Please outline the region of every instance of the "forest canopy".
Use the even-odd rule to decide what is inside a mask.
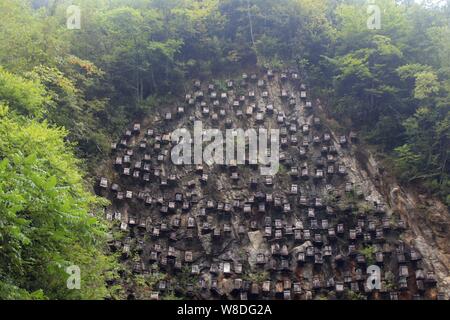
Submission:
[[[368,2],[361,0],[100,0],[1,0],[0,5],[0,153],[0,298],[100,298],[111,297],[105,282],[116,276],[117,264],[105,249],[106,225],[100,213],[105,201],[94,196],[85,178],[109,152],[109,145],[130,122],[151,112],[153,106],[172,99],[183,92],[188,78],[223,78],[247,68],[299,68],[316,96],[325,102],[327,113],[344,126],[360,132],[366,143],[377,149],[393,164],[392,172],[401,180],[450,204],[450,6],[448,1],[413,1],[376,0],[380,15],[380,28],[368,28]],[[67,291],[65,267],[72,264],[81,265],[85,273],[83,290]],[[77,4],[81,11],[81,28],[73,30],[67,28],[67,7]]]

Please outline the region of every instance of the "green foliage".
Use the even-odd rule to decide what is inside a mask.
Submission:
[[[171,292],[168,292],[161,297],[161,300],[173,300],[171,301],[178,300],[184,300],[180,297],[176,296],[174,292],[173,291],[169,291]]]
[[[41,122],[31,119],[46,114],[45,109],[49,102],[46,91],[40,82],[24,79],[0,69],[1,120],[0,125],[0,245],[0,299],[99,299],[107,296],[106,280],[115,278],[114,260],[104,254],[106,234],[106,227],[99,215],[105,201],[94,196],[88,191],[79,168],[80,163],[74,156],[73,145],[65,141],[67,134],[66,129],[50,126],[47,121]],[[68,290],[66,283],[69,276],[65,268],[75,264],[81,269],[81,290]]]
[[[260,285],[265,281],[269,279],[270,277],[268,272],[263,271],[259,271],[259,272],[248,273],[243,275],[243,279],[249,281],[253,283],[256,283]]]
[[[416,169],[420,164],[421,160],[421,156],[415,153],[411,150],[411,146],[407,144],[395,148],[395,152],[397,153],[397,157],[394,160],[395,165],[401,170],[399,171],[407,176],[415,173]]]
[[[40,118],[45,112],[44,105],[48,100],[44,87],[37,81],[26,80],[9,72],[5,71],[0,65],[0,102],[9,106],[11,110],[24,115]]]
[[[32,70],[34,66],[41,64],[48,65],[53,65],[57,62],[55,59],[59,52],[64,51],[67,44],[64,38],[60,33],[54,19],[48,19],[42,11],[33,11],[28,0],[2,0],[0,3],[0,10],[3,14],[0,23],[0,49],[0,65],[14,73],[18,73]]]
[[[47,94],[50,98],[47,104],[47,108],[46,117],[49,122],[65,127],[68,131],[68,138],[72,141],[76,141],[78,154],[86,158],[90,158],[94,157],[93,155],[107,149],[109,142],[107,138],[108,131],[99,123],[106,118],[107,99],[101,98],[90,98],[88,92],[94,87],[100,85],[100,80],[104,73],[89,61],[70,56],[61,68],[65,70],[63,72],[56,68],[52,68],[43,66],[39,66],[34,69],[30,76],[36,79],[45,86]]]
[[[191,274],[191,268],[188,266],[184,266],[181,271],[177,276],[176,278],[177,280],[177,284],[178,284],[180,288],[185,288],[190,284],[196,285],[197,283],[197,278]]]
[[[435,73],[431,72],[421,72],[416,74],[416,84],[414,92],[414,98],[417,99],[422,100],[426,98],[439,92],[439,84],[438,79]]]
[[[372,207],[368,201],[359,201],[357,204],[358,212],[366,215],[372,212],[373,210],[373,205]]]
[[[387,271],[385,274],[384,279],[384,288],[387,290],[396,290],[397,288],[396,280],[395,276],[391,271]]]
[[[0,268],[0,299],[67,299],[71,298],[86,299],[99,299],[107,296],[106,280],[114,277],[114,261],[104,254],[106,229],[99,215],[105,202],[88,192],[79,169],[79,161],[74,157],[73,146],[64,141],[68,131],[64,129],[50,126],[47,122],[40,122],[20,116],[3,108],[0,124],[0,246],[1,251]],[[66,285],[68,275],[65,270],[70,265],[79,265],[81,272],[81,290],[69,290]],[[25,89],[31,86],[30,82],[8,75],[13,82],[18,95],[27,96]],[[11,110],[23,110],[32,99],[14,99],[4,94],[7,103],[11,103]],[[30,88],[29,93],[37,92],[42,89],[37,85],[36,89]],[[8,92],[3,83],[0,87],[1,92]]]
[[[280,164],[279,167],[278,173],[284,175],[288,173],[288,169],[284,164]]]
[[[377,1],[383,13],[381,30],[369,30],[366,26],[367,15],[364,4],[349,1],[337,6],[335,13],[337,36],[334,50],[328,51],[324,56],[320,77],[326,76],[333,81],[316,81],[332,88],[330,97],[331,105],[330,112],[346,123],[351,119],[351,126],[360,129],[369,142],[376,144],[392,158],[397,172],[404,182],[413,182],[445,200],[448,193],[449,165],[447,161],[450,144],[449,138],[448,115],[450,111],[450,72],[448,60],[442,57],[450,51],[449,42],[441,39],[450,39],[448,24],[444,18],[448,11],[448,7],[424,7],[414,4],[399,4],[392,0]]]
[[[345,293],[348,300],[366,300],[366,297],[362,294],[357,292],[351,291],[353,290],[346,289]]]
[[[358,251],[365,257],[365,258],[368,265],[372,265],[375,261],[375,256],[376,250],[374,246],[368,246]]]
[[[131,283],[132,291],[137,299],[143,300],[147,300],[151,298],[152,292],[156,290],[156,287],[159,282],[166,279],[166,274],[162,273],[157,270],[153,270],[152,273],[144,274],[128,275],[130,276],[126,278],[131,278]]]

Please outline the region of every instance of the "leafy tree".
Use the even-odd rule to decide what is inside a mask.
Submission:
[[[106,280],[112,276],[114,261],[104,254],[105,244],[105,226],[99,216],[101,207],[107,203],[88,192],[79,168],[79,161],[74,157],[73,146],[65,141],[68,132],[64,129],[50,126],[46,121],[41,122],[19,115],[17,111],[26,110],[32,105],[36,111],[43,107],[42,90],[41,86],[12,75],[6,74],[10,81],[6,84],[0,84],[2,95],[2,101],[7,101],[9,106],[2,102],[0,116],[0,213],[0,298],[7,299],[27,298],[34,299],[102,298],[107,296]],[[77,264],[81,269],[81,290],[69,290],[66,285],[67,278],[66,267]]]
[[[11,109],[20,114],[34,117],[41,118],[46,111],[43,107],[44,103],[48,101],[48,98],[44,86],[37,81],[26,80],[20,77],[14,75],[6,71],[0,67],[0,102],[11,107]]]

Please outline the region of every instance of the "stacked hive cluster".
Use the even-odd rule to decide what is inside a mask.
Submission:
[[[297,71],[274,72],[269,70],[256,74],[243,74],[241,79],[205,84],[194,80],[192,91],[179,104],[161,107],[144,128],[137,122],[128,130],[119,142],[112,145],[112,172],[99,179],[97,192],[110,199],[112,204],[106,211],[107,219],[113,221],[115,239],[111,239],[111,248],[122,252],[123,261],[137,273],[164,272],[168,276],[156,285],[152,297],[156,298],[173,291],[187,297],[203,299],[287,299],[344,298],[399,299],[444,298],[437,292],[435,275],[427,270],[418,251],[398,239],[406,224],[394,216],[379,197],[365,194],[364,189],[343,160],[357,144],[357,136],[350,132],[338,136],[328,128],[318,109],[320,100],[312,101]],[[171,159],[171,132],[177,128],[192,129],[195,120],[202,120],[204,129],[263,128],[280,130],[280,169],[275,176],[261,176],[257,165],[230,163],[226,165],[175,165]],[[379,266],[381,288],[367,287],[368,266]]]

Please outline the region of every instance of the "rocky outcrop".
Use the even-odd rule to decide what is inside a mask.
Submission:
[[[113,222],[116,239],[111,241],[111,249],[123,251],[124,263],[137,273],[163,272],[169,276],[155,287],[154,297],[173,290],[184,297],[208,299],[220,298],[235,299],[313,299],[317,298],[422,299],[443,298],[448,289],[448,257],[443,252],[448,232],[441,222],[444,216],[428,215],[426,225],[435,224],[431,232],[420,223],[419,204],[400,190],[389,193],[394,187],[385,182],[374,158],[359,147],[357,135],[349,132],[335,133],[328,125],[319,101],[313,102],[297,71],[282,73],[263,73],[243,76],[241,80],[205,84],[195,81],[185,100],[173,105],[161,106],[157,114],[141,124],[136,123],[113,148],[110,165],[114,170],[105,170],[97,188],[98,193],[109,198],[113,204],[107,209],[107,218]],[[185,128],[191,132],[195,120],[202,120],[204,128],[230,129],[268,128],[280,130],[280,170],[274,176],[261,176],[258,165],[229,163],[225,165],[175,165],[169,155],[174,145],[170,135],[175,128]],[[381,287],[371,288],[366,285],[367,268],[372,265],[379,266]]]

